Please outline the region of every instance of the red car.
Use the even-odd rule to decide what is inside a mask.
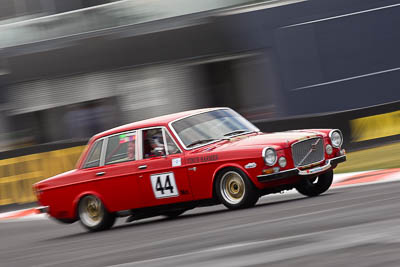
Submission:
[[[86,149],[74,170],[44,180],[34,185],[39,203],[45,207],[50,216],[62,222],[69,223],[79,220],[87,228],[92,231],[108,229],[114,224],[116,217],[129,216],[128,221],[159,215],[175,217],[192,208],[206,205],[223,204],[230,209],[238,209],[254,206],[260,196],[295,188],[302,194],[309,196],[316,196],[326,191],[332,183],[333,171],[337,164],[346,160],[345,151],[341,149],[343,138],[340,130],[323,129],[313,130],[302,130],[273,133],[263,133],[239,114],[228,108],[211,108],[184,112],[155,118],[129,124],[100,133],[91,138]]]

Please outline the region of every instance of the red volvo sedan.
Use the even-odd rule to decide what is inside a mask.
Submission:
[[[223,204],[230,209],[239,209],[253,206],[261,196],[295,188],[302,194],[308,196],[316,196],[326,191],[332,184],[333,170],[339,163],[346,160],[345,150],[341,149],[343,141],[342,133],[337,129],[319,129],[290,131],[274,133],[263,133],[239,114],[228,108],[211,108],[173,114],[129,124],[100,133],[91,138],[86,149],[74,170],[46,179],[33,186],[40,203],[51,217],[65,223],[72,223],[78,220],[91,232],[111,228],[117,217],[129,216],[127,221],[160,215],[175,217],[192,208],[207,205]]]

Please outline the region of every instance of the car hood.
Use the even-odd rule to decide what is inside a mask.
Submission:
[[[281,149],[290,147],[294,143],[300,140],[306,139],[314,137],[323,137],[322,133],[304,130],[297,131],[291,131],[271,133],[261,133],[245,135],[234,137],[229,140],[222,142],[215,143],[203,149],[208,151],[212,150],[217,151],[227,150],[251,147],[254,148],[269,146],[273,147],[276,149]]]

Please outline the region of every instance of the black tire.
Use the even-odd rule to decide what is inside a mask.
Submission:
[[[171,219],[175,218],[179,216],[188,210],[186,209],[178,209],[180,210],[176,210],[166,211],[161,214],[161,215],[165,216]]]
[[[323,193],[329,189],[333,181],[333,172],[332,170],[318,176],[316,179],[309,179],[307,178],[302,180],[299,185],[296,186],[296,190],[300,193],[306,196],[312,197],[317,196]]]
[[[245,173],[239,169],[235,168],[228,168],[221,172],[216,179],[215,185],[215,192],[220,202],[228,208],[233,210],[246,208],[254,206],[258,200],[260,196],[258,189],[253,184]]]
[[[112,227],[115,222],[115,215],[107,211],[104,205],[100,199],[93,195],[86,195],[79,201],[78,208],[78,216],[82,225],[90,231],[99,231],[109,229]]]

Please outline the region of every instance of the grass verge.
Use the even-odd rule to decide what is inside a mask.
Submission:
[[[335,169],[335,173],[342,173],[362,171],[382,169],[395,168],[400,168],[400,142],[395,144],[386,145],[374,148],[353,152],[347,154],[347,161],[341,164]]]

